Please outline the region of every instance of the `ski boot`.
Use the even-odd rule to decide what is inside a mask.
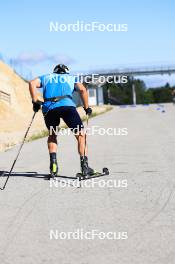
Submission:
[[[57,176],[58,170],[58,166],[56,158],[55,160],[51,160],[50,163],[50,178],[55,178]]]
[[[81,170],[81,171],[83,179],[88,178],[88,176],[90,176],[94,174],[94,170],[88,166],[88,160],[87,156],[82,156],[81,158],[80,156]]]

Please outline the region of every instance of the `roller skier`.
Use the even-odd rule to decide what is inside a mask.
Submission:
[[[88,163],[87,148],[85,141],[86,141],[86,137],[82,121],[76,109],[76,107],[72,99],[72,95],[75,90],[79,92],[81,98],[83,103],[86,115],[90,116],[93,110],[89,107],[88,100],[88,94],[86,89],[83,84],[79,82],[75,76],[69,74],[69,70],[68,67],[62,64],[58,64],[54,69],[52,74],[43,75],[29,82],[29,88],[32,99],[33,107],[34,112],[38,112],[42,108],[45,123],[48,130],[50,131],[50,127],[52,127],[52,134],[49,134],[48,139],[48,147],[50,158],[50,177],[54,177],[57,175],[59,168],[57,161],[57,136],[54,132],[60,123],[60,118],[62,118],[68,127],[72,130],[76,131],[75,136],[77,140],[78,146],[78,152],[80,156],[80,162],[81,172],[84,177],[90,175],[94,173],[93,169],[89,167]],[[43,102],[39,101],[37,95],[37,89],[43,88]]]

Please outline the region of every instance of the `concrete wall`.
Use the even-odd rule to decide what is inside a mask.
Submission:
[[[89,104],[92,105],[99,105],[104,104],[103,92],[103,88],[99,86],[97,88],[97,86],[95,87],[90,87],[88,88],[89,94]]]
[[[103,91],[102,87],[96,87],[90,86],[88,87],[89,101],[89,105],[91,106],[96,105],[100,105],[104,104]],[[76,105],[78,106],[82,105],[81,98],[80,99],[79,93],[75,92],[73,94],[73,99]]]
[[[98,97],[97,100],[98,98],[97,103],[99,105],[104,104],[103,90],[103,88],[99,86],[97,89],[98,95],[97,93]]]
[[[89,105],[97,105],[97,93],[96,88],[91,87],[93,88],[89,87],[88,89],[89,99]]]

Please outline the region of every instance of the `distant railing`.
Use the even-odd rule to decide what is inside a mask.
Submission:
[[[110,75],[114,76],[121,75],[132,76],[136,76],[141,75],[139,76],[152,75],[160,75],[167,74],[171,75],[171,74],[175,73],[175,65],[162,65],[160,66],[152,66],[142,67],[134,68],[136,67],[126,68],[122,68],[107,70],[99,70],[98,74],[99,76],[101,75],[106,76]]]
[[[5,92],[1,90],[0,91],[0,100],[3,100],[9,103],[10,105],[11,101],[11,95],[10,94]]]

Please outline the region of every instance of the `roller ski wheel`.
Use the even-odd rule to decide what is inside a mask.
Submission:
[[[48,177],[48,180],[55,179],[56,176],[57,178],[57,174],[53,173],[50,173]]]
[[[103,172],[105,175],[109,175],[109,171],[108,168],[104,167],[106,168],[103,168]]]

